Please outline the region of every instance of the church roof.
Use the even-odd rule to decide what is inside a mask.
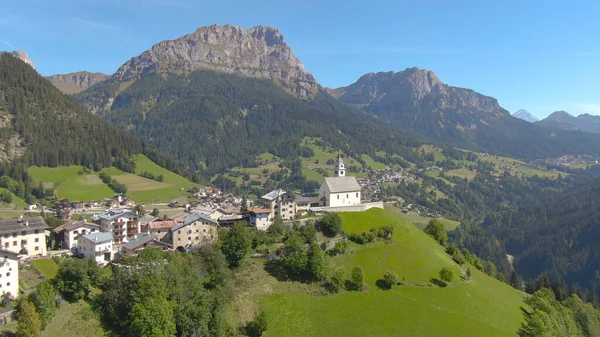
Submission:
[[[353,192],[357,192],[361,191],[361,188],[357,181],[355,177],[351,176],[345,176],[341,177],[326,177],[323,184],[326,184],[331,194],[332,193]]]

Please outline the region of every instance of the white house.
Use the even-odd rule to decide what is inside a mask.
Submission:
[[[78,245],[77,250],[79,255],[88,259],[92,259],[96,262],[101,264],[110,262],[113,258],[113,235],[109,232],[101,232],[84,235],[80,235],[78,239]]]
[[[267,208],[248,208],[250,224],[254,226],[259,230],[265,231],[271,226],[273,219],[271,210]]]
[[[8,293],[15,298],[19,296],[19,270],[18,255],[10,250],[0,249],[0,294]]]
[[[128,242],[130,240],[134,239],[141,231],[140,216],[139,216],[128,211],[117,209],[110,209],[105,212],[100,214],[92,219],[93,221],[101,226],[102,232],[109,232],[113,233],[114,241],[117,245]]]
[[[0,247],[18,254],[28,256],[26,257],[46,256],[47,252],[46,244],[46,239],[49,234],[47,230],[49,228],[44,219],[40,216],[25,218],[21,217],[18,219],[0,220]]]
[[[295,218],[296,214],[296,205],[294,197],[290,195],[283,189],[276,189],[262,196],[264,207],[271,209],[271,216],[273,219],[276,215],[280,215],[283,220],[290,220]]]
[[[100,232],[101,228],[100,225],[83,221],[70,221],[65,224],[57,227],[53,229],[58,249],[71,249],[77,247],[78,239],[79,235],[84,235],[92,233]]]
[[[326,177],[322,183],[319,192],[319,202],[320,206],[338,207],[343,206],[356,206],[361,204],[361,188],[354,176],[345,176],[345,167],[341,157],[340,157],[334,169],[334,177]]]

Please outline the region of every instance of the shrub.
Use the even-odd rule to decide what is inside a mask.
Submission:
[[[267,330],[268,324],[267,318],[266,317],[266,313],[262,310],[258,316],[251,322],[247,325],[246,330],[248,336],[253,337],[258,337],[262,335],[265,330]]]
[[[344,285],[346,280],[346,275],[344,270],[340,268],[335,271],[329,280],[328,285],[329,291],[333,293],[337,293],[344,289]]]
[[[320,227],[324,234],[331,237],[335,236],[342,233],[341,219],[339,215],[334,213],[329,213],[324,216],[320,222]]]
[[[454,274],[453,273],[449,268],[445,267],[440,270],[439,275],[440,278],[443,282],[448,283],[452,282],[454,278]]]
[[[440,245],[445,246],[448,238],[448,234],[443,224],[440,220],[436,219],[431,219],[428,224],[424,231],[438,242]]]
[[[341,255],[345,253],[348,247],[348,242],[345,240],[341,240],[337,242],[336,241],[334,248],[328,251],[328,252],[330,256],[334,256]]]
[[[350,282],[351,284],[351,290],[353,290],[360,291],[364,285],[364,274],[362,268],[358,267],[354,267],[352,270]]]
[[[384,274],[383,279],[386,285],[390,288],[393,286],[398,284],[399,280],[398,275],[391,271],[388,271]]]

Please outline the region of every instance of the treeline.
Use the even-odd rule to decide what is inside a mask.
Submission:
[[[99,175],[100,179],[110,188],[115,192],[121,194],[126,194],[127,192],[127,186],[118,182],[117,180],[111,177],[111,176],[104,172],[100,172]]]
[[[146,178],[160,182],[163,182],[164,178],[164,175],[160,174],[161,175],[156,175],[150,172],[146,171],[141,171],[138,175],[142,177]]]

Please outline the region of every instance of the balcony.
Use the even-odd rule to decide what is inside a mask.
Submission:
[[[107,253],[111,253],[111,250],[107,248],[101,250],[97,250],[95,251],[96,255],[99,255]]]

